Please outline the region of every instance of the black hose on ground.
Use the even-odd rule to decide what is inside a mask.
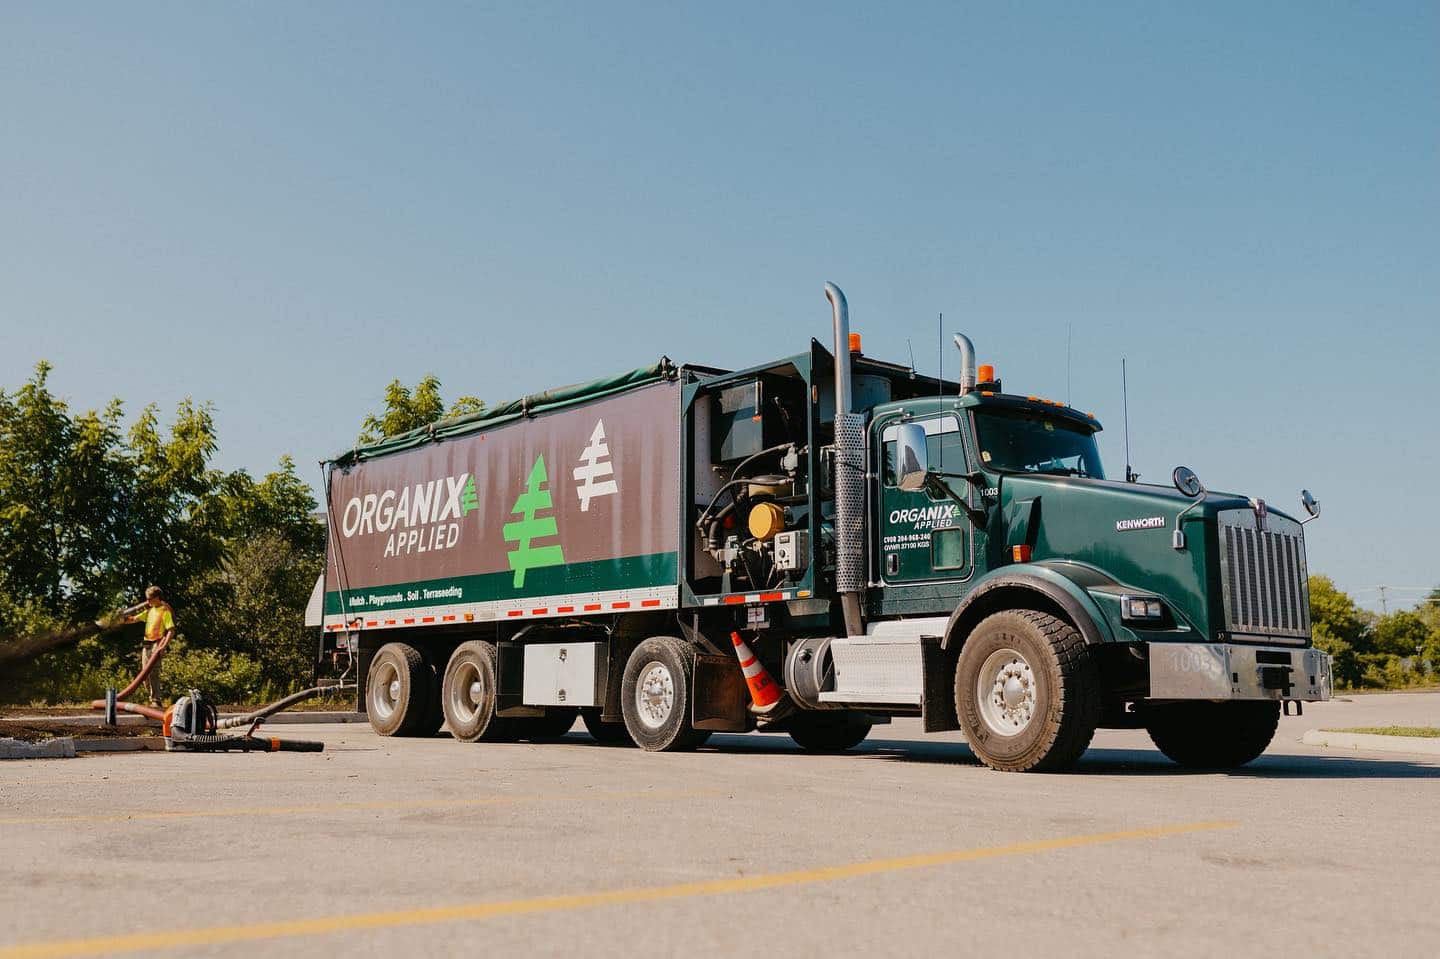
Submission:
[[[218,722],[217,728],[233,728],[257,723],[300,702],[326,692],[351,691],[358,687],[352,686],[323,685],[313,687],[290,695],[250,713],[223,718]]]

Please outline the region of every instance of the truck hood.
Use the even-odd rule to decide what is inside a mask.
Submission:
[[[1212,492],[1200,503],[1168,487],[1071,477],[1008,475],[1000,478],[998,524],[1005,534],[1004,548],[1025,543],[1031,546],[1033,562],[1073,562],[1105,573],[1086,577],[1088,587],[1161,596],[1179,623],[1213,637],[1214,598],[1219,596],[1218,567],[1214,517],[1217,511],[1250,507],[1250,499],[1234,494]],[[1187,547],[1179,551],[1171,545],[1178,515],[1193,506],[1183,519]]]

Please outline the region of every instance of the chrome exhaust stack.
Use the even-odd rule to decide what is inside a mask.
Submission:
[[[835,527],[836,561],[836,588],[840,595],[847,636],[863,635],[864,627],[861,609],[861,597],[866,581],[864,522],[865,496],[864,480],[865,446],[864,416],[852,413],[852,379],[849,340],[848,306],[843,292],[833,283],[827,282],[823,290],[832,307],[835,351],[835,414],[834,427],[836,508]],[[972,349],[972,383],[973,387],[973,353]]]
[[[960,395],[964,395],[974,390],[977,383],[977,371],[974,346],[971,340],[965,334],[957,333],[952,338],[961,355],[961,368],[959,377]]]

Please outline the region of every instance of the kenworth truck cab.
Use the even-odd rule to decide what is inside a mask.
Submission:
[[[1163,753],[1185,766],[1228,769],[1256,758],[1271,742],[1284,706],[1331,698],[1330,659],[1311,645],[1303,524],[1319,512],[1307,491],[1304,522],[1248,497],[1207,491],[1191,470],[1176,468],[1173,488],[1107,479],[1098,454],[1096,418],[1054,401],[1008,392],[960,334],[960,380],[943,382],[864,355],[840,289],[827,283],[835,344],[737,372],[664,361],[610,380],[550,392],[346,453],[328,463],[329,557],[311,609],[326,651],[358,657],[362,705],[381,734],[433,734],[443,724],[460,740],[549,739],[567,732],[578,713],[595,738],[658,750],[695,748],[714,731],[784,731],[808,750],[847,750],[892,716],[920,716],[927,731],[962,729],[973,753],[992,768],[1015,771],[1067,768],[1081,756],[1098,727],[1145,728]]]

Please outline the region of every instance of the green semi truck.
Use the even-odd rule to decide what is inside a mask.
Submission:
[[[714,732],[785,732],[807,750],[845,751],[892,716],[920,717],[926,731],[962,730],[974,754],[994,769],[1017,771],[1069,768],[1100,727],[1144,728],[1167,757],[1193,768],[1233,768],[1263,753],[1289,705],[1331,698],[1331,661],[1311,643],[1303,524],[1319,513],[1307,491],[1303,521],[1246,496],[1208,492],[1187,468],[1176,469],[1173,488],[1106,479],[1095,440],[1100,423],[1063,403],[1008,392],[960,334],[961,378],[946,382],[863,355],[840,290],[829,283],[834,349],[814,340],[799,354],[738,371],[661,361],[614,378],[558,389],[350,450],[325,463],[328,555],[307,619],[321,630],[321,653],[347,660],[359,681],[358,704],[381,735],[433,735],[446,726],[458,741],[550,740],[566,733],[580,716],[595,739],[658,751],[696,748]],[[761,707],[752,698],[745,673],[761,675],[784,694]]]

